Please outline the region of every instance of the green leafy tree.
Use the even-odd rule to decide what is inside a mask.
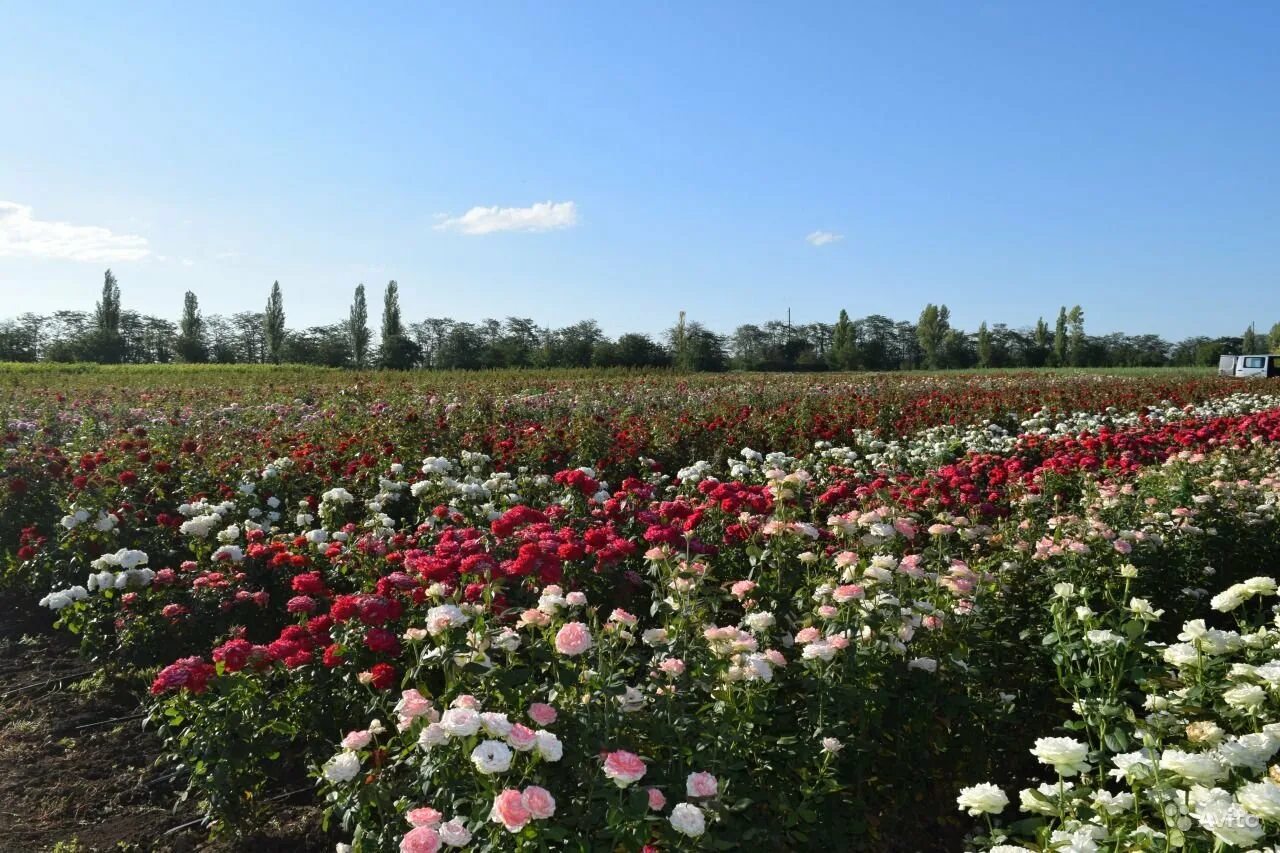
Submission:
[[[927,369],[937,369],[942,366],[942,350],[949,328],[949,309],[944,305],[940,307],[929,303],[922,311],[916,325],[916,337]]]
[[[978,362],[979,367],[985,368],[989,368],[993,366],[993,343],[991,334],[985,321],[980,324],[977,334],[976,342]]]
[[[356,288],[347,323],[347,334],[355,366],[358,370],[366,367],[367,357],[370,341],[370,331],[368,327],[368,312],[364,284],[359,284]]]
[[[1068,322],[1068,315],[1066,307],[1061,306],[1057,318],[1053,338],[1053,347],[1051,363],[1055,366],[1065,366],[1068,362],[1067,358],[1068,336],[1067,332]]]
[[[1254,325],[1250,324],[1243,335],[1241,340],[1242,354],[1247,354],[1258,353],[1261,347],[1261,343],[1259,337],[1255,331]]]
[[[1080,306],[1076,305],[1070,311],[1067,318],[1070,328],[1067,357],[1069,362],[1072,366],[1083,366],[1085,361],[1085,348],[1086,340],[1084,330],[1084,312]]]
[[[1280,321],[1272,326],[1268,336],[1268,340],[1269,352],[1275,353],[1280,351]]]
[[[398,283],[394,280],[390,280],[385,288],[378,365],[386,369],[403,370],[410,369],[423,358],[422,346],[405,334],[398,294]]]
[[[285,315],[281,290],[278,281],[274,281],[263,317],[263,334],[265,345],[265,358],[272,363],[280,363],[285,341]]]
[[[93,331],[88,338],[85,355],[96,362],[114,364],[124,361],[125,347],[124,339],[121,333],[121,295],[119,286],[112,272],[109,268],[105,273],[101,299],[96,305]]]
[[[182,360],[189,363],[203,363],[209,360],[209,351],[204,322],[199,310],[197,298],[193,292],[187,291],[184,297],[183,310],[179,328],[179,334],[175,341],[175,349]]]
[[[832,367],[838,370],[850,370],[856,367],[857,361],[857,342],[855,328],[849,317],[847,311],[842,309],[832,334],[831,347],[829,360]]]

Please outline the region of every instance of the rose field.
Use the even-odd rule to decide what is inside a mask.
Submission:
[[[0,368],[0,759],[0,834],[5,850],[590,851],[1270,851],[1280,840],[1280,380],[1232,381],[1193,371],[687,376],[626,372],[358,373],[295,368],[60,367]]]

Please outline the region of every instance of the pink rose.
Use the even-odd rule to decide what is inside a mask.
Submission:
[[[661,790],[656,788],[648,788],[648,804],[650,809],[654,811],[660,811],[665,807],[666,799]]]
[[[834,618],[839,612],[837,608],[831,605],[823,605],[818,608],[818,614],[824,618]]]
[[[764,652],[764,654],[767,660],[775,667],[785,667],[787,663],[786,659],[781,652],[775,649],[769,649]]]
[[[864,598],[864,588],[855,584],[837,586],[833,593],[833,599],[841,604],[852,600]]]
[[[607,778],[613,780],[618,787],[623,788],[637,781],[645,775],[646,767],[642,759],[633,753],[623,750],[619,750],[607,754],[604,761],[604,772]]]
[[[821,637],[820,631],[815,627],[807,627],[797,632],[793,641],[797,644],[804,644],[813,642]]]
[[[571,622],[564,625],[557,633],[555,639],[556,650],[567,656],[577,656],[592,648],[593,642],[589,628],[585,624],[578,622]]]
[[[733,584],[730,589],[732,595],[737,598],[741,599],[758,585],[753,581],[747,580],[741,580]]]
[[[361,749],[369,744],[372,738],[372,734],[367,730],[349,732],[343,739],[341,743],[344,749],[353,750]]]
[[[517,833],[527,825],[532,817],[520,791],[513,789],[505,789],[496,796],[489,816],[492,822],[501,823],[510,833]]]
[[[556,709],[551,705],[544,703],[532,703],[528,710],[528,717],[540,726],[547,726],[553,724],[556,720],[558,715]]]
[[[407,820],[413,827],[423,827],[438,828],[444,816],[438,811],[429,807],[421,807],[409,811],[406,815]]]
[[[685,670],[686,666],[683,660],[678,658],[666,658],[659,665],[661,671],[668,675],[673,677],[681,675]]]
[[[450,706],[453,708],[464,708],[478,712],[481,707],[481,703],[473,696],[469,694],[463,694],[454,699]]]
[[[412,688],[402,692],[401,698],[397,704],[395,710],[402,717],[415,718],[426,714],[433,706],[432,701],[423,696],[418,690]]]
[[[539,820],[548,818],[554,815],[556,806],[553,796],[544,788],[537,786],[528,786],[522,794],[525,807],[533,818]]]
[[[507,740],[513,749],[520,752],[526,752],[532,750],[536,744],[537,740],[536,732],[520,723],[514,723],[511,730],[507,735]]]
[[[717,796],[718,790],[718,780],[711,774],[704,772],[691,773],[687,778],[686,785],[687,796],[695,798],[704,798]]]
[[[399,849],[403,853],[435,853],[439,851],[441,842],[439,834],[435,828],[424,826],[420,826],[413,829],[402,838]]]

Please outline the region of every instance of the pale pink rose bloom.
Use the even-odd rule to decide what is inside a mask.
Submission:
[[[1132,550],[1132,545],[1128,540],[1118,539],[1113,544],[1114,548],[1118,553],[1128,555]]]
[[[501,823],[510,833],[518,833],[528,824],[532,816],[520,791],[513,789],[505,789],[496,796],[489,816],[492,822]]]
[[[669,554],[667,549],[661,545],[657,547],[653,547],[647,550],[644,555],[645,559],[652,562],[657,562],[666,559]]]
[[[553,724],[556,720],[558,715],[556,709],[551,705],[544,703],[533,703],[529,706],[528,713],[528,717],[540,726],[547,726]]]
[[[815,627],[807,627],[802,629],[795,635],[794,642],[797,644],[804,644],[812,642],[818,639],[821,635],[820,631]]]
[[[451,707],[456,708],[465,708],[474,711],[479,711],[481,707],[481,703],[473,696],[469,694],[464,694],[459,696],[451,703]]]
[[[907,539],[913,539],[917,533],[917,529],[915,523],[909,519],[902,518],[894,520],[893,525],[898,532]]]
[[[412,688],[402,692],[401,698],[397,703],[395,710],[402,718],[415,718],[427,714],[433,707],[432,701],[423,696],[418,690]]]
[[[763,653],[767,660],[775,667],[785,667],[787,662],[784,656],[779,650],[773,649],[768,649]]]
[[[685,670],[685,665],[684,661],[678,658],[666,658],[659,665],[659,669],[666,674],[673,677],[681,675]]]
[[[344,749],[351,750],[362,749],[370,743],[372,738],[371,732],[367,730],[351,731],[344,737],[341,743]]]
[[[688,775],[686,782],[686,792],[689,797],[701,798],[717,796],[718,791],[718,780],[712,774],[704,772],[698,772]]]
[[[620,608],[615,608],[609,617],[609,621],[619,623],[628,626],[633,626],[637,624],[638,620],[636,616]]]
[[[839,603],[843,603],[864,597],[864,588],[855,584],[839,585],[833,592],[833,599]]]
[[[826,637],[828,643],[836,649],[846,649],[850,643],[848,637],[839,634]]]
[[[661,811],[665,806],[666,800],[665,796],[660,789],[655,787],[647,789],[649,809],[656,811]]]
[[[472,834],[458,817],[450,821],[443,824],[439,830],[441,841],[449,847],[464,847],[472,841]]]
[[[823,605],[819,607],[817,611],[820,616],[824,618],[833,618],[838,614],[839,609],[831,605]]]
[[[423,641],[428,635],[426,628],[418,628],[416,627],[407,629],[402,636],[406,640],[412,642]]]
[[[522,794],[525,807],[533,818],[539,820],[549,818],[555,814],[556,804],[553,796],[544,788],[537,786],[528,786]]]
[[[413,829],[402,838],[399,848],[402,853],[437,853],[440,848],[441,840],[439,834],[435,828],[424,826],[420,826]]]
[[[438,811],[429,807],[422,807],[408,811],[406,815],[406,819],[413,827],[423,827],[438,828],[443,819],[443,815]]]
[[[921,554],[913,554],[903,557],[898,566],[899,572],[918,579],[924,577],[924,571],[920,564],[923,558]]]
[[[930,535],[937,536],[948,535],[955,532],[955,528],[950,525],[938,523],[930,525],[927,531]]]
[[[555,639],[556,650],[567,656],[576,656],[585,652],[592,648],[593,642],[589,628],[585,624],[578,622],[571,622],[564,625],[557,633]]]
[[[520,723],[515,723],[507,736],[507,741],[516,751],[525,752],[532,750],[537,742],[536,732]]]
[[[941,627],[943,623],[942,618],[936,615],[929,615],[922,618],[922,623],[925,628],[931,630],[935,630]]]
[[[732,595],[741,599],[758,585],[754,581],[746,580],[741,580],[736,582],[732,585],[730,590]]]
[[[526,609],[521,615],[517,623],[518,627],[545,627],[550,624],[550,617],[546,614],[536,609]]]
[[[566,603],[572,606],[585,606],[587,603],[587,598],[585,594],[579,591],[569,592],[566,598]]]
[[[607,778],[613,780],[618,787],[623,788],[637,781],[645,775],[646,767],[642,759],[633,753],[623,750],[607,753],[604,763],[604,772]]]
[[[845,568],[858,562],[858,557],[856,553],[849,551],[842,551],[835,556],[834,561],[836,566],[840,568]]]

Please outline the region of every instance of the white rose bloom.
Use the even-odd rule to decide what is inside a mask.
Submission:
[[[1087,631],[1085,637],[1087,643],[1096,646],[1114,646],[1119,645],[1123,642],[1123,638],[1119,635],[1112,631],[1107,629],[1096,629]]]
[[[448,735],[456,737],[467,737],[477,733],[481,725],[480,715],[472,709],[459,707],[446,710],[442,716],[440,724]]]
[[[1114,816],[1129,811],[1135,806],[1135,796],[1129,792],[1123,792],[1117,795],[1105,790],[1100,790],[1094,793],[1093,802],[1096,809],[1106,814]]]
[[[643,643],[651,647],[663,646],[669,644],[669,637],[667,631],[661,628],[646,629],[641,635]]]
[[[427,750],[448,740],[449,738],[449,732],[439,723],[430,723],[421,731],[418,740],[419,746]]]
[[[482,774],[489,775],[505,772],[510,768],[513,756],[511,749],[504,743],[496,740],[485,740],[474,748],[470,757],[473,764]]]
[[[962,788],[957,798],[957,803],[959,808],[968,812],[970,816],[977,816],[981,814],[999,814],[1008,806],[1009,800],[1006,794],[997,786],[991,783],[981,783],[976,785]]]
[[[1237,790],[1236,796],[1240,804],[1246,811],[1255,816],[1262,819],[1275,822],[1280,822],[1280,785],[1267,780],[1259,782],[1247,783]]]
[[[1203,785],[1211,785],[1224,775],[1225,771],[1220,760],[1215,755],[1204,753],[1190,753],[1174,749],[1165,749],[1160,757],[1160,764],[1162,768],[1170,771],[1190,781]]]
[[[1225,702],[1233,707],[1250,711],[1261,707],[1266,702],[1266,694],[1262,687],[1255,685],[1241,685],[1225,691],[1222,695]]]
[[[1228,612],[1239,607],[1251,594],[1243,585],[1237,584],[1213,596],[1210,601],[1211,608],[1221,612]]]
[[[484,712],[479,715],[483,727],[486,733],[493,737],[505,737],[511,732],[513,725],[505,713],[493,712]]]
[[[1054,767],[1057,772],[1063,776],[1069,777],[1090,768],[1087,763],[1088,745],[1075,739],[1062,737],[1044,737],[1036,740],[1035,745],[1030,751],[1041,762]]]
[[[1035,789],[1022,789],[1019,793],[1019,805],[1021,812],[1045,815],[1056,815],[1058,811],[1058,786],[1054,783],[1043,783]],[[1069,791],[1074,787],[1074,783],[1066,782],[1063,786],[1063,791]],[[1036,796],[1037,792],[1040,796]]]
[[[1169,646],[1163,650],[1162,655],[1163,660],[1168,663],[1180,668],[1194,664],[1199,660],[1199,655],[1194,645],[1187,643],[1177,643]]]
[[[460,818],[455,818],[440,825],[438,831],[441,842],[446,846],[455,847],[464,847],[472,841],[472,835]]]
[[[1244,588],[1252,594],[1259,595],[1274,595],[1277,591],[1277,582],[1274,578],[1259,576],[1248,579],[1241,584]]]
[[[1114,755],[1112,759],[1115,769],[1109,771],[1109,775],[1117,779],[1125,779],[1131,781],[1141,778],[1144,768],[1152,768],[1153,766],[1150,754],[1142,750]]]
[[[744,622],[750,630],[757,632],[762,632],[773,626],[776,621],[774,615],[767,611],[756,611],[749,614],[744,618]]]
[[[1236,803],[1228,801],[1224,802],[1214,800],[1198,808],[1191,815],[1216,838],[1230,845],[1246,847],[1251,846],[1264,835],[1265,831],[1258,820]]]
[[[681,802],[674,807],[668,821],[676,831],[690,837],[699,837],[705,833],[705,818],[701,809],[689,803]]]
[[[343,751],[330,759],[323,767],[323,774],[328,781],[335,783],[341,783],[349,781],[358,774],[360,767],[360,760],[358,754],[348,751]]]
[[[555,734],[544,730],[536,731],[536,750],[543,759],[550,762],[557,762],[563,757],[563,745]]]
[[[1259,772],[1265,769],[1267,761],[1272,757],[1280,746],[1280,740],[1267,733],[1254,733],[1232,738],[1218,746],[1217,754],[1228,765],[1234,767],[1247,767]]]
[[[920,657],[910,660],[907,665],[908,669],[918,669],[930,673],[936,672],[937,668],[937,662],[935,659],[926,657]]]

